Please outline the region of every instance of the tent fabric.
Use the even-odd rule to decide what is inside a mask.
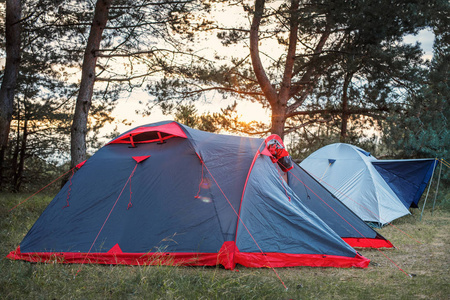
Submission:
[[[249,267],[319,266],[348,267],[368,267],[369,260],[358,253],[312,211],[302,204],[295,192],[281,182],[274,164],[269,157],[260,154],[265,140],[207,133],[169,121],[142,126],[125,133],[103,147],[88,160],[54,198],[27,234],[18,248],[9,254],[7,258],[38,262],[150,265],[157,264],[206,266],[219,264],[230,270],[239,264]]]
[[[418,203],[427,185],[430,180],[437,162],[437,159],[406,159],[404,160],[382,160],[372,161],[372,164],[387,183],[407,208],[418,208]]]
[[[122,143],[131,144],[134,146],[135,143],[162,142],[161,143],[170,138],[175,137],[179,137],[186,138],[186,135],[181,128],[174,123],[171,123],[158,126],[144,126],[133,129],[124,133],[120,135],[116,138],[109,142],[109,144],[114,143]]]
[[[288,179],[289,185],[303,204],[315,213],[346,242],[353,247],[364,248],[394,248],[393,244],[382,236],[369,226],[346,206],[336,197],[301,167],[295,164],[294,169],[288,173]]]
[[[277,171],[268,157],[260,156],[256,161],[250,176],[243,200],[240,215],[245,225],[238,224],[236,245],[242,252],[258,252],[258,246],[267,252],[278,252],[282,249],[289,253],[297,253],[300,245],[291,241],[308,241],[302,245],[302,254],[317,254],[317,247],[329,255],[344,256],[354,256],[356,251],[343,242],[341,238],[326,225],[318,216],[301,204],[300,200],[296,199],[297,205],[293,204],[289,199],[297,198],[296,194],[287,187],[285,192]],[[274,226],[278,226],[277,234],[269,237],[266,232],[271,231]],[[262,176],[258,174],[265,174],[268,176]],[[258,243],[253,242],[253,237]]]
[[[386,160],[378,160],[368,152],[358,147],[342,143],[336,143],[324,147],[316,151],[306,158],[300,165],[334,195],[364,221],[373,223],[382,226],[398,218],[409,214],[409,207],[416,207],[419,200],[432,174],[434,166],[432,159]]]
[[[372,164],[377,159],[369,153],[358,147],[352,145],[341,143],[336,143],[321,148],[313,153],[301,162],[300,166],[309,173],[342,202],[364,221],[373,223],[382,226],[400,217],[410,214],[409,210],[405,207],[400,199],[390,187]],[[329,163],[329,159],[334,159],[335,163]]]

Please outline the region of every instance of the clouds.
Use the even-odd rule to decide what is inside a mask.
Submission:
[[[421,43],[421,47],[424,52],[424,56],[423,57],[424,59],[431,60],[433,53],[434,33],[429,29],[423,29],[416,35],[408,35],[404,37],[403,42],[409,44],[414,44],[417,42]]]

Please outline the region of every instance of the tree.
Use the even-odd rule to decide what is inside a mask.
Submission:
[[[366,50],[362,49],[347,51],[351,53],[368,53],[364,55],[346,56],[329,70],[328,74],[319,81],[308,101],[303,106],[303,110],[298,112],[296,117],[292,118],[294,125],[288,124],[288,128],[291,128],[304,138],[315,130],[311,127],[308,133],[301,129],[296,131],[296,124],[313,124],[317,127],[326,127],[336,134],[332,142],[356,142],[360,139],[367,138],[369,134],[374,134],[382,130],[381,126],[390,114],[402,111],[406,95],[413,93],[418,89],[425,73],[422,57],[422,52],[417,45],[399,45],[393,48],[385,49],[378,47],[370,47]]]
[[[287,49],[283,79],[278,92],[276,91],[266,73],[262,64],[258,47],[259,39],[259,31],[261,20],[263,16],[265,0],[256,0],[253,19],[250,31],[250,51],[253,68],[256,77],[265,97],[271,105],[272,115],[272,122],[271,133],[284,137],[284,125],[286,118],[287,101],[289,100],[296,50],[298,30],[298,19],[296,16],[299,6],[299,0],[295,0],[291,1],[291,7],[289,27],[290,27],[288,49]]]
[[[94,82],[103,82],[108,86],[112,83],[122,84],[126,82],[129,86],[119,87],[119,91],[125,89],[132,90],[165,68],[170,68],[171,56],[179,53],[179,43],[171,38],[170,30],[180,30],[189,23],[189,12],[197,7],[197,2],[192,0],[158,1],[142,0],[138,1],[124,0],[116,3],[109,0],[97,0],[94,17],[84,56],[79,94],[77,100],[71,133],[71,166],[73,167],[86,159],[86,146],[87,122],[94,89]],[[117,68],[111,61],[121,57],[121,62],[125,67],[125,71]],[[102,40],[102,34],[104,29],[108,31],[107,38]],[[104,59],[99,68],[98,59]],[[112,22],[107,27],[108,19]],[[101,70],[97,75],[96,68]],[[110,11],[114,12],[109,16]]]
[[[23,33],[22,58],[16,91],[16,104],[12,113],[13,127],[8,133],[13,138],[7,149],[7,178],[13,178],[13,189],[17,189],[17,183],[21,181],[20,177],[26,176],[27,160],[57,161],[61,163],[66,156],[67,129],[72,120],[71,115],[75,105],[73,98],[79,88],[72,75],[82,66],[83,50],[90,24],[93,18],[91,3],[77,0],[26,0],[24,4]],[[143,84],[149,76],[155,74],[169,52],[178,52],[167,31],[172,26],[182,26],[193,1],[129,1],[114,1],[109,26],[102,36],[101,47],[95,50],[96,66],[96,85],[92,87],[91,103],[85,127],[88,134],[85,148],[91,150],[99,146],[95,141],[99,127],[111,119],[108,114],[119,97],[123,97],[123,92],[130,92]]]
[[[54,163],[61,164],[67,157],[66,143],[70,143],[67,137],[73,119],[71,115],[75,105],[74,96],[87,94],[82,92],[78,94],[79,87],[74,75],[82,66],[84,48],[93,18],[93,8],[90,2],[75,0],[26,0],[24,4],[22,59],[16,91],[16,101],[12,115],[13,124],[9,133],[12,138],[6,151],[7,178],[11,178],[12,189],[17,191],[23,181],[28,183],[33,166],[29,162],[47,162],[50,166]],[[81,123],[86,133],[83,142],[85,151],[91,151],[99,147],[97,140],[100,127],[112,120],[109,113],[118,99],[134,89],[140,87],[150,77],[159,71],[166,58],[170,61],[169,53],[177,53],[177,45],[167,32],[174,26],[182,27],[189,17],[188,11],[199,5],[194,1],[156,1],[140,0],[136,1],[122,0],[116,1],[109,11],[108,25],[103,32],[100,44],[92,54],[96,61],[94,69],[95,79],[90,82],[92,86],[84,85],[82,90],[91,89],[89,109]],[[46,178],[43,173],[39,178]]]
[[[6,3],[5,35],[6,39],[6,58],[5,67],[0,92],[0,189],[2,188],[3,182],[3,168],[5,152],[7,148],[9,136],[10,126],[12,118],[15,91],[19,69],[20,59],[20,48],[21,42],[20,38],[21,34],[21,0],[7,0]]]
[[[3,163],[4,171],[3,188],[7,188],[11,183],[11,190],[19,191],[22,182],[33,183],[48,183],[44,165],[61,164],[67,150],[64,144],[70,141],[66,138],[73,108],[71,98],[76,88],[71,79],[68,70],[74,66],[75,47],[69,56],[65,50],[72,41],[65,38],[75,36],[74,32],[80,32],[79,28],[75,29],[69,27],[67,23],[69,19],[74,20],[73,15],[58,14],[66,0],[29,0],[23,2],[21,25],[21,56],[16,85],[14,92],[14,103],[12,111],[12,122],[9,132],[10,140],[6,149]],[[38,176],[31,176],[30,171],[38,165],[42,171]]]
[[[317,14],[322,16],[323,23],[320,27],[316,27],[319,37],[313,47],[308,47],[313,50],[312,57],[301,67],[293,68],[296,56],[297,32],[302,25],[298,26],[299,19],[295,12],[298,11],[298,1],[291,1],[291,7],[288,48],[286,55],[283,78],[276,91],[273,84],[263,76],[259,75],[261,68],[257,58],[253,59],[259,52],[257,48],[257,34],[263,10],[264,1],[260,0],[255,2],[255,12],[250,35],[255,41],[249,45],[252,56],[252,62],[258,82],[272,108],[272,132],[283,134],[285,119],[306,113],[311,115],[314,111],[304,111],[297,109],[302,106],[325,76],[333,72],[337,78],[342,78],[340,103],[341,123],[341,141],[345,141],[347,133],[347,124],[349,115],[353,113],[361,115],[367,115],[377,111],[387,111],[387,100],[371,109],[357,109],[353,112],[349,108],[349,88],[354,76],[359,75],[358,81],[366,81],[384,67],[383,74],[388,74],[394,78],[385,82],[385,86],[391,85],[392,80],[398,80],[398,75],[411,64],[411,61],[417,62],[417,56],[410,55],[409,47],[395,47],[394,45],[405,33],[413,32],[424,25],[424,19],[409,20],[409,14],[414,12],[406,3],[398,3],[396,8],[404,13],[392,22],[390,13],[382,12],[381,7],[383,3],[375,2],[379,7],[375,7],[368,2],[361,5],[344,2],[327,5],[321,1],[311,1],[311,9]],[[393,62],[398,58],[403,56],[408,58],[403,65],[398,65],[392,70]],[[359,23],[362,14],[369,24]],[[342,71],[336,70],[335,65],[343,65]],[[272,97],[264,90],[271,90]],[[354,16],[347,14],[350,8]],[[380,29],[386,26],[390,29]],[[382,53],[391,53],[388,56]],[[403,76],[403,80],[408,79]]]
[[[429,64],[429,71],[417,93],[410,95],[405,104],[405,108],[402,114],[394,114],[388,118],[384,130],[383,141],[385,145],[390,151],[390,156],[399,157],[430,157],[445,158],[449,156],[450,142],[450,129],[449,125],[450,115],[450,107],[449,103],[450,93],[449,81],[450,69],[450,42],[449,25],[446,19],[444,11],[448,12],[449,5],[447,1],[442,10],[439,10],[438,15],[433,21],[432,26],[435,35],[434,52],[433,60]]]
[[[283,136],[286,131],[286,122],[302,115],[317,115],[327,110],[324,106],[313,111],[305,110],[305,105],[313,101],[318,90],[329,79],[339,84],[341,92],[339,109],[332,112],[342,114],[344,120],[341,124],[342,138],[346,135],[346,120],[353,114],[373,115],[377,111],[388,111],[388,105],[379,100],[386,97],[378,97],[378,102],[375,107],[349,107],[350,88],[355,81],[365,82],[372,92],[376,90],[369,85],[379,85],[383,79],[393,90],[399,86],[405,89],[410,78],[406,77],[399,78],[394,76],[412,75],[404,68],[418,56],[411,56],[407,53],[417,53],[417,47],[402,47],[401,38],[406,34],[415,32],[426,25],[426,3],[410,3],[410,1],[397,1],[394,6],[388,1],[327,1],[313,0],[307,1],[271,2],[267,4],[264,0],[255,0],[253,8],[242,1],[244,9],[249,12],[252,19],[250,30],[243,27],[225,28],[218,26],[208,29],[220,31],[218,35],[225,45],[234,45],[250,40],[249,56],[232,59],[230,64],[224,63],[220,65],[204,58],[198,60],[197,63],[169,70],[159,84],[149,91],[161,101],[164,96],[168,99],[195,99],[199,93],[206,93],[212,90],[244,99],[260,102],[264,107],[269,107],[272,114],[271,119],[270,131]],[[393,69],[401,59],[404,70]],[[288,127],[295,128],[296,122],[289,121]],[[383,76],[377,76],[381,70]],[[274,45],[273,41],[277,41],[278,45]],[[349,69],[350,62],[354,65]],[[377,96],[370,96],[375,100]]]
[[[78,93],[71,131],[71,167],[74,167],[86,159],[86,139],[88,118],[91,105],[95,79],[96,77],[96,65],[97,59],[96,52],[100,47],[100,43],[102,39],[102,34],[108,19],[108,14],[111,4],[111,0],[98,0],[96,4],[94,16],[84,55],[80,88]]]

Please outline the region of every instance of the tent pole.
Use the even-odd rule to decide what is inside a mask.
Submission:
[[[435,161],[432,174],[429,185],[427,191],[426,197],[423,205],[421,215],[419,221],[423,220],[422,219],[422,217],[427,200],[428,196],[431,186],[434,175],[435,168],[436,166],[436,162],[437,158],[435,158]]]
[[[440,183],[441,174],[442,168],[442,162],[440,161],[439,160],[440,164],[440,168],[439,172],[437,185],[435,193],[434,202],[433,200],[432,214],[432,216],[434,211],[435,205],[435,204],[437,196]]]

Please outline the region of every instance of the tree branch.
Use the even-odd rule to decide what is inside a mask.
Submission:
[[[295,61],[295,57],[297,41],[298,33],[298,18],[297,16],[299,4],[299,0],[292,0],[291,3],[290,26],[289,43],[288,50],[286,55],[286,59],[283,77],[281,84],[279,95],[279,100],[287,102],[290,97],[291,82],[293,74],[293,70]]]
[[[224,91],[231,92],[243,95],[258,96],[264,96],[264,94],[256,92],[252,92],[240,91],[232,88],[220,87],[212,87],[210,88],[200,89],[187,92],[181,92],[181,94],[188,95],[196,94],[197,93],[201,93],[214,90],[219,90]]]
[[[296,116],[305,115],[326,114],[340,114],[344,111],[341,109],[317,109],[319,110],[302,111],[298,111],[289,113],[287,116],[289,118]],[[363,108],[356,108],[350,109],[346,111],[348,114],[361,114],[371,116],[376,116],[372,113],[377,112],[388,112],[393,111],[385,107],[380,108],[369,109]]]
[[[258,82],[266,98],[273,107],[278,101],[278,96],[276,90],[272,85],[265,71],[260,58],[259,53],[259,45],[258,47],[259,39],[258,35],[259,33],[259,28],[263,13],[265,0],[255,0],[255,8],[253,20],[251,25],[250,34],[250,51],[252,63],[256,78],[258,79]]]

